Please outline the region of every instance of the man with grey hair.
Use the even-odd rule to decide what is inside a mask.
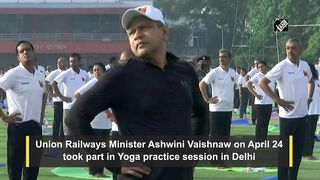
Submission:
[[[300,60],[300,56],[302,52],[301,42],[297,39],[289,39],[285,45],[285,49],[287,57],[271,69],[260,82],[259,84],[262,90],[276,102],[279,106],[280,134],[280,138],[287,138],[291,135],[293,135],[293,153],[294,151],[293,160],[293,167],[278,167],[278,178],[286,180],[288,179],[293,180],[297,179],[299,167],[301,162],[302,156],[303,145],[305,134],[306,123],[309,105],[312,100],[314,88],[314,84],[310,67],[305,61]],[[271,81],[278,82],[279,97],[275,92],[274,93],[268,85]],[[284,157],[283,156],[279,155],[279,162],[284,162],[280,159]]]

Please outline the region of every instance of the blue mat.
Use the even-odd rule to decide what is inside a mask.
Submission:
[[[231,124],[236,125],[249,125],[249,123],[248,119],[235,119],[231,121]]]
[[[271,176],[260,179],[258,180],[278,180],[277,175],[273,176]]]
[[[5,163],[1,163],[0,161],[0,167],[4,167],[6,164]]]

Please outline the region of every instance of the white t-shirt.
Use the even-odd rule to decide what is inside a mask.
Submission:
[[[39,65],[38,64],[36,69],[41,75],[41,79],[43,79],[44,81],[45,77],[45,68],[43,66]]]
[[[91,123],[91,127],[95,129],[111,129],[111,119],[107,118],[106,115],[105,111],[103,111],[98,114],[98,116],[97,114]],[[94,85],[98,80],[95,78],[91,79],[93,80],[88,81],[85,85],[78,89],[75,93],[80,93],[78,94],[82,95]]]
[[[228,73],[219,66],[211,70],[203,79],[204,82],[211,85],[212,89],[212,97],[218,96],[219,102],[216,104],[209,104],[209,109],[211,112],[220,111],[233,111],[233,106],[234,90],[236,74],[234,70],[230,68],[228,69]]]
[[[94,79],[94,77],[93,73],[91,73],[90,71],[88,72],[87,73],[90,80]]]
[[[304,61],[300,60],[298,66],[294,64],[287,58],[286,58],[275,66],[273,69],[266,74],[266,78],[272,81],[277,81],[280,98],[285,100],[294,102],[293,107],[295,108],[288,113],[284,108],[280,106],[279,111],[279,116],[283,118],[300,118],[306,116],[308,112],[307,102],[308,96],[308,90],[307,86],[312,77],[310,68],[308,64]]]
[[[245,77],[244,77],[241,75],[240,74],[238,81],[238,83],[239,87],[243,88],[247,88],[247,84],[246,86],[247,81],[246,81]]]
[[[255,74],[259,73],[259,70],[256,68],[254,68],[250,70],[247,74],[249,77],[250,75],[250,78],[254,76]]]
[[[236,85],[236,88],[235,89],[239,90],[239,85],[238,80],[241,75],[240,74],[236,72],[236,74],[235,78],[236,82],[235,81]]]
[[[313,99],[309,106],[308,114],[311,115],[320,115],[320,81],[318,80],[316,80],[314,81],[315,85],[314,91],[312,99]]]
[[[8,106],[8,110],[10,114],[16,112],[21,114],[22,122],[27,122],[25,121],[33,120],[39,123],[41,114],[43,93],[44,93],[44,85],[42,81],[42,76],[39,72],[35,70],[34,74],[29,72],[21,63],[16,68],[11,69],[0,78],[0,87],[6,91],[7,97]]]
[[[79,74],[72,70],[74,69],[70,68],[64,71],[53,80],[59,84],[63,84],[64,91],[63,94],[64,96],[72,98],[72,102],[68,103],[67,102],[63,102],[63,108],[66,109],[71,109],[72,106],[75,100],[76,100],[74,94],[76,90],[77,90],[85,84],[89,79],[87,72],[81,69],[80,70]]]
[[[262,96],[262,98],[260,101],[256,96],[255,99],[255,104],[273,104],[273,102],[272,98],[265,94],[263,90],[260,88],[259,83],[264,77],[265,77],[263,73],[259,72],[254,75],[254,76],[250,78],[250,80],[253,84],[255,88],[257,94]],[[268,85],[273,92],[274,92],[275,88],[275,82],[273,81],[271,81]]]
[[[60,73],[64,71],[60,69],[57,69],[55,70],[50,73],[49,74],[46,78],[45,80],[50,83],[60,74],[62,74]],[[59,83],[61,84],[58,84],[58,87],[61,93],[63,94],[64,91],[63,84]],[[58,97],[53,97],[53,102],[62,102],[62,100]]]

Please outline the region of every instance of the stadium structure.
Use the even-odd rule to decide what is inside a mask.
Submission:
[[[129,47],[125,31],[122,29],[120,21],[122,13],[129,8],[146,4],[151,5],[153,1],[147,0],[73,0],[0,0],[0,69],[8,69],[11,64],[18,64],[16,57],[15,46],[17,41],[22,40],[27,40],[33,43],[39,64],[45,66],[49,65],[55,68],[57,58],[62,56],[68,59],[69,55],[74,52],[80,53],[82,57],[82,66],[85,70],[91,64],[95,62],[101,62],[106,63],[111,56],[119,56],[120,52]]]

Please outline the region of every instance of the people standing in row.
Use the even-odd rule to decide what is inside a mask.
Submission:
[[[7,136],[8,140],[7,145],[7,157],[9,180],[21,180],[22,171],[25,180],[36,180],[39,172],[39,167],[25,167],[25,150],[26,136],[42,136],[42,131],[40,122],[42,122],[44,113],[43,111],[46,103],[43,79],[42,75],[36,69],[35,54],[33,46],[29,41],[19,41],[16,45],[16,52],[19,65],[14,68],[9,70],[4,76],[0,78],[0,88],[6,91],[7,94],[9,115],[6,115],[0,107],[0,117],[4,122],[8,123]],[[34,161],[39,159],[33,159]]]
[[[81,69],[80,68],[80,64],[81,56],[77,53],[72,53],[69,58],[69,62],[70,68],[64,71],[54,79],[51,83],[53,89],[56,94],[63,102],[63,125],[64,135],[66,136],[70,134],[69,128],[65,125],[65,118],[66,116],[69,112],[75,100],[75,96],[74,95],[75,91],[84,85],[89,79],[87,72]],[[62,84],[64,89],[62,93],[59,89],[58,85],[59,85]]]
[[[260,82],[259,84],[263,91],[275,101],[279,106],[280,136],[280,138],[287,138],[291,135],[293,135],[293,147],[294,151],[293,160],[293,167],[286,167],[278,166],[278,179],[282,180],[295,180],[297,179],[299,167],[301,162],[305,132],[306,122],[308,111],[308,106],[312,100],[314,88],[314,83],[312,79],[312,74],[309,65],[304,61],[300,60],[300,56],[302,51],[302,47],[301,42],[297,39],[289,39],[285,45],[285,49],[287,57],[270,70]],[[279,96],[275,93],[272,90],[268,85],[272,80],[278,83]],[[279,154],[279,163],[284,161],[283,160],[284,155]]]
[[[51,72],[46,78],[46,89],[48,94],[52,97],[53,97],[54,112],[53,131],[53,137],[63,137],[64,133],[63,132],[63,103],[62,99],[57,96],[57,95],[53,90],[51,84],[56,77],[60,75],[64,70],[65,72],[66,66],[65,60],[63,57],[59,57],[57,61],[57,69]],[[59,90],[62,94],[64,92],[64,88],[62,83],[61,83],[57,85]]]
[[[206,105],[201,97],[198,85],[198,80],[196,72],[187,62],[179,60],[177,57],[167,51],[167,45],[169,34],[169,28],[165,25],[162,13],[160,10],[151,6],[143,6],[127,10],[122,17],[122,26],[127,32],[131,49],[134,55],[141,60],[133,60],[108,72],[108,76],[105,76],[100,80],[76,102],[67,118],[67,124],[75,135],[82,135],[90,133],[90,119],[103,110],[111,107],[117,119],[121,135],[126,136],[152,136],[192,136],[192,116],[200,118],[200,125],[196,135],[206,135],[207,119],[208,114]],[[193,179],[193,167],[147,167],[141,166],[139,167],[128,167],[110,168],[113,172],[122,173],[118,176],[128,175],[140,178],[149,179],[170,179],[189,180]]]
[[[261,60],[258,64],[258,66],[259,72],[257,73],[252,77],[250,79],[247,83],[247,87],[250,92],[255,96],[255,100],[254,100],[256,111],[257,118],[257,122],[255,131],[256,139],[266,140],[268,132],[268,127],[270,120],[271,117],[273,100],[267,95],[264,92],[261,88],[260,89],[259,83],[264,77],[267,72],[268,72],[268,68],[266,62],[262,61]],[[271,81],[268,85],[273,92],[274,92],[275,88],[275,82]]]
[[[303,158],[309,160],[317,160],[317,158],[313,156],[313,154],[315,139],[314,137],[317,126],[317,122],[319,117],[320,111],[320,83],[318,77],[318,73],[315,67],[312,63],[308,63],[310,67],[312,75],[312,78],[315,84],[314,92],[312,97],[312,101],[309,106],[307,119],[306,126],[305,136],[303,150]]]

